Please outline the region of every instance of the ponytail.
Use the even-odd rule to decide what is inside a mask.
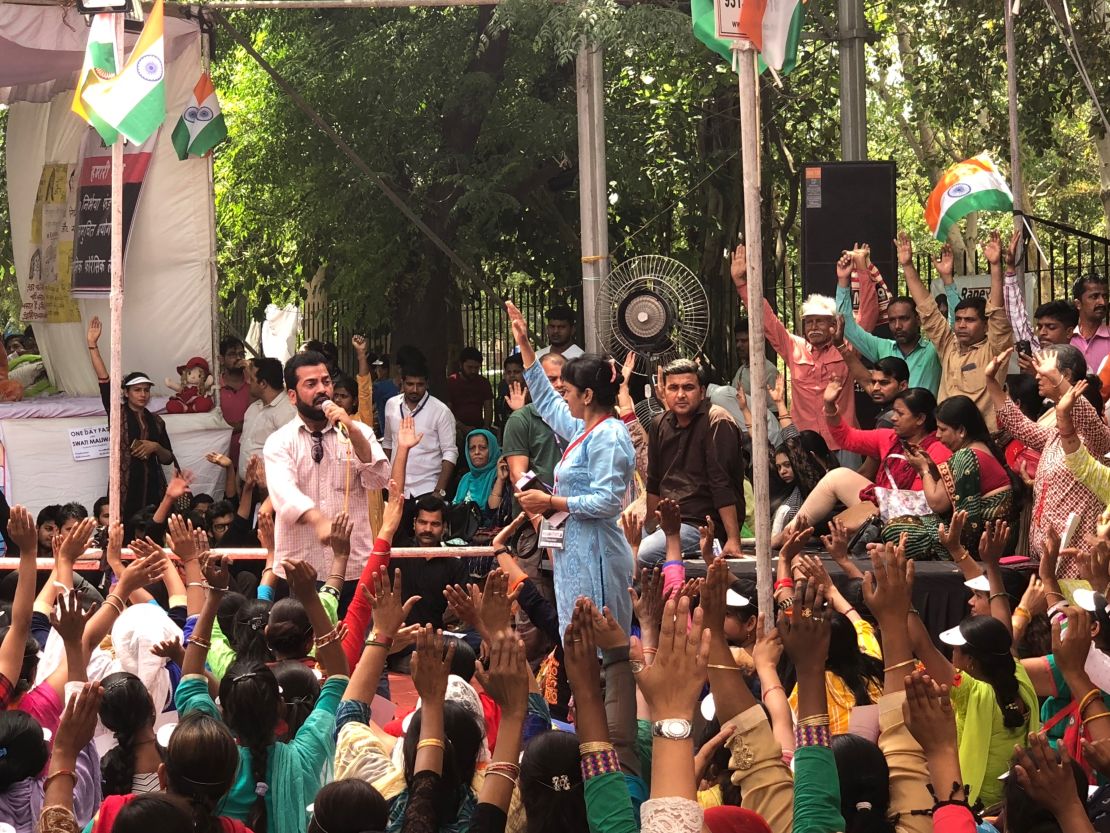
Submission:
[[[118,672],[106,676],[103,681],[104,695],[99,710],[100,719],[106,728],[113,732],[117,746],[107,752],[101,762],[102,787],[104,795],[126,795],[131,793],[136,767],[135,742],[137,734],[145,728],[152,728],[155,720],[154,706],[149,693],[140,679],[132,673]],[[161,755],[161,747],[156,747]]]
[[[978,678],[990,685],[994,691],[996,702],[1002,714],[1004,727],[1013,729],[1023,725],[1027,718],[1020,694],[1015,661],[1011,652],[1012,638],[1004,624],[990,616],[974,616],[962,621],[960,631],[965,640],[961,650],[977,662],[979,669]]]
[[[268,760],[270,748],[275,742],[275,727],[278,717],[280,693],[274,673],[263,663],[237,660],[227,671],[220,685],[220,698],[228,726],[238,737],[240,745],[250,750],[252,775],[255,785],[255,800],[247,819],[247,826],[255,833],[267,833],[267,811],[266,798],[269,788],[267,777]]]

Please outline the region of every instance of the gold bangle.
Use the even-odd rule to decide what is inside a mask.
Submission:
[[[995,598],[1003,597],[1007,597],[1009,595],[1005,592],[998,592],[989,594],[989,602],[993,602]]]
[[[579,751],[580,755],[584,755],[601,752],[605,752],[614,750],[612,743],[606,742],[587,742],[579,745]]]
[[[1110,711],[1104,711],[1082,720],[1082,726],[1086,726],[1090,722],[1094,720],[1106,717],[1110,717]]]
[[[884,673],[888,673],[906,666],[912,666],[916,664],[916,659],[911,658],[901,662],[900,662],[888,667],[884,667]]]
[[[1019,606],[1015,608],[1012,614],[1012,618],[1016,616],[1021,616],[1027,620],[1031,620],[1031,615],[1029,611],[1024,607],[1019,605]]]
[[[827,726],[831,723],[828,712],[811,715],[797,720],[797,726]]]
[[[208,641],[194,635],[190,635],[189,643],[197,646],[207,651],[211,648],[211,643]]]
[[[734,671],[739,672],[743,670],[736,665],[714,664],[711,663],[706,666],[711,669],[730,671]]]
[[[442,739],[436,738],[427,738],[419,741],[417,745],[417,750],[429,747],[435,747],[445,751],[445,743]]]
[[[117,611],[117,615],[122,615],[125,609],[125,605],[122,599],[117,595],[113,593],[109,593],[105,598],[104,602]],[[117,600],[114,603],[113,599]]]
[[[962,563],[962,561],[966,560],[971,557],[969,553],[965,548],[961,547],[962,557],[954,558],[953,561],[956,564]]]

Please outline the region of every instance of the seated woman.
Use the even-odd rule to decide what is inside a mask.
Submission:
[[[477,429],[468,434],[466,438],[467,460],[469,469],[460,480],[453,500],[455,504],[470,502],[477,504],[481,513],[483,527],[500,526],[505,518],[509,502],[503,498],[510,491],[508,465],[501,456],[499,442],[489,430]]]
[[[1024,745],[1027,733],[1038,731],[1040,726],[1038,699],[1029,675],[1011,654],[1012,640],[1005,624],[989,616],[973,616],[941,634],[939,639],[953,648],[951,664],[938,649],[919,618],[910,614],[910,633],[914,654],[923,662],[928,673],[934,680],[951,685],[951,698],[956,717],[960,770],[970,789],[967,800],[973,804],[979,799],[988,807],[1001,801],[1005,784],[997,778],[1007,771],[1015,745]]]
[[[952,452],[938,440],[936,433],[936,401],[931,392],[923,388],[911,388],[896,395],[893,401],[891,417],[894,427],[862,430],[843,424],[837,411],[836,403],[842,384],[837,380],[831,380],[824,393],[825,415],[831,432],[843,449],[880,460],[874,483],[853,469],[838,467],[827,473],[804,500],[798,513],[810,525],[828,520],[838,502],[849,509],[865,502],[878,505],[875,487],[922,491],[921,477],[908,460],[911,449],[918,448],[924,451],[935,464],[946,463]],[[865,518],[859,517],[845,524],[849,533],[854,532]]]
[[[936,560],[948,558],[938,538],[938,523],[956,510],[967,511],[968,517],[963,532],[963,544],[972,557],[977,558],[980,539],[987,522],[995,520],[1013,521],[1013,487],[1010,472],[1001,453],[993,441],[981,413],[971,399],[962,395],[948,398],[936,409],[937,437],[952,453],[950,458],[939,465],[919,447],[907,449],[907,460],[918,472],[928,504],[934,515],[892,518],[884,525],[883,540],[896,543],[903,532],[907,533],[906,555],[919,560]]]
[[[779,417],[782,428],[779,445],[775,451],[775,469],[780,478],[785,480],[788,475],[795,486],[776,513],[773,523],[772,547],[781,547],[790,522],[797,513],[783,507],[799,507],[828,472],[839,467],[839,462],[819,433],[811,430],[800,431],[793,425],[790,414],[784,408]]]

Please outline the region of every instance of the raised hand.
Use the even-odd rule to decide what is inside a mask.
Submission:
[[[118,595],[126,600],[134,591],[160,581],[165,570],[170,568],[169,561],[165,557],[164,551],[159,550],[147,556],[135,558],[124,569],[118,581]]]
[[[366,337],[360,334],[356,334],[352,336],[351,343],[356,352],[360,354],[365,354],[368,349],[368,343]]]
[[[516,342],[522,349],[526,346],[531,350],[527,324],[523,316],[514,303],[507,300],[505,306],[514,338]]]
[[[61,760],[73,760],[91,741],[97,725],[99,707],[103,692],[99,683],[86,683],[77,696],[71,697],[64,710],[57,730],[54,736],[54,755]]]
[[[59,552],[59,556],[72,565],[84,554],[96,524],[95,518],[88,517],[75,524],[66,535],[61,536]]]
[[[598,647],[603,650],[610,650],[629,646],[629,638],[614,618],[608,606],[599,611],[591,602],[589,609],[592,615],[595,640]]]
[[[227,469],[231,467],[233,463],[229,456],[215,451],[206,453],[205,457],[206,461],[222,468]]]
[[[92,608],[86,611],[82,610],[76,592],[70,591],[57,597],[55,607],[49,618],[50,623],[65,643],[79,644],[81,640],[87,622],[93,612]]]
[[[573,693],[577,697],[595,693],[600,694],[600,668],[597,658],[597,647],[595,641],[592,616],[585,608],[586,599],[578,598],[572,615],[571,622],[565,630],[563,644],[565,663],[567,678]]]
[[[802,528],[801,524],[805,522],[805,519],[796,517],[795,522],[796,526],[792,529],[788,528],[783,532],[783,542],[779,554],[780,559],[785,558],[788,563],[792,563],[794,558],[801,552],[805,544],[810,538],[815,530],[810,525]]]
[[[738,244],[734,250],[731,258],[730,271],[731,280],[738,289],[742,286],[746,285],[746,281],[748,269],[748,263],[746,253],[746,248],[744,244]]]
[[[954,251],[950,243],[946,243],[942,245],[939,254],[934,257],[934,266],[938,274],[944,279],[951,279],[954,273]]]
[[[1088,386],[1087,380],[1079,380],[1064,393],[1056,405],[1056,410],[1058,419],[1064,415],[1069,415],[1079,397],[1084,393]]]
[[[1018,264],[1018,255],[1023,237],[1023,230],[1015,230],[1012,235],[1009,246],[1004,250],[1003,254],[1004,262],[1008,269],[1012,269]]]
[[[799,560],[799,566],[803,575],[813,583],[825,588],[827,595],[834,591],[834,586],[830,575],[819,557],[810,555],[800,555]]]
[[[449,608],[459,621],[469,627],[479,631],[483,627],[479,615],[482,599],[482,592],[475,584],[468,584],[464,587],[456,585],[445,585],[443,593]],[[490,634],[482,634],[483,638],[487,638]]]
[[[705,581],[702,587],[699,609],[704,613],[703,623],[706,628],[711,630],[714,635],[724,635],[724,620],[727,603],[727,592],[731,581],[731,577],[726,560],[721,556],[708,563]]]
[[[1086,555],[1090,576],[1089,581],[1094,589],[1105,594],[1110,584],[1110,545],[1105,540],[1099,539],[1094,544]]]
[[[491,637],[511,629],[512,606],[518,594],[508,592],[509,576],[504,570],[497,568],[489,573],[481,598],[480,617],[484,628]]]
[[[294,595],[302,600],[317,592],[316,587],[317,573],[313,565],[306,561],[294,560],[286,560],[284,564],[287,580]]]
[[[370,587],[362,586],[362,590],[373,607],[373,630],[378,637],[394,638],[411,612],[412,608],[422,597],[413,596],[403,601],[403,590],[401,573],[398,569],[394,571],[392,583],[386,567],[382,566],[377,573],[372,574]]]
[[[659,525],[668,537],[679,535],[681,528],[681,508],[677,502],[668,498],[663,498],[658,503],[656,511],[656,519]]]
[[[915,566],[913,561],[906,559],[901,551],[889,544],[872,548],[872,570],[865,573],[862,589],[864,601],[879,622],[905,623],[910,613]]]
[[[987,365],[985,372],[986,378],[997,378],[998,373],[1002,368],[1007,366],[1013,352],[1013,348],[1007,348],[993,357]]]
[[[640,592],[630,586],[629,591],[637,621],[640,623],[641,631],[645,636],[644,642],[649,642],[648,636],[657,637],[662,618],[664,605],[663,594],[663,579],[659,568],[652,568],[645,566],[640,569]],[[653,638],[648,647],[654,647],[655,643]]]
[[[837,277],[841,282],[850,280],[853,270],[853,260],[851,251],[845,250],[836,263],[836,271]]]
[[[476,675],[483,688],[501,708],[502,713],[511,712],[519,715],[526,711],[530,679],[530,672],[523,643],[511,632],[504,632],[491,640],[489,651],[489,671],[482,670],[480,664],[475,667]]]
[[[1018,606],[1028,612],[1031,617],[1046,612],[1047,608],[1046,596],[1042,580],[1036,575],[1031,575],[1028,585],[1022,596]]]
[[[210,556],[204,566],[204,574],[207,584],[216,590],[227,590],[230,578],[230,559],[225,556]],[[289,563],[295,564],[304,562],[287,562],[287,567]],[[313,581],[315,577],[315,571],[312,569]],[[289,573],[287,568],[287,578]]]
[[[8,526],[9,536],[19,549],[20,557],[33,557],[37,556],[38,543],[37,530],[34,519],[28,509],[20,505],[16,505],[11,508]]]
[[[673,718],[690,719],[706,678],[710,645],[710,633],[704,626],[704,613],[700,607],[690,614],[690,599],[683,597],[677,601],[669,600],[665,605],[659,645],[655,660],[637,675],[636,681],[652,713],[662,719]]]
[[[759,613],[757,621],[756,636],[756,643],[753,649],[752,656],[757,671],[762,668],[767,670],[776,669],[784,651],[784,646],[777,627],[765,632],[765,614]]]
[[[260,544],[268,553],[273,554],[275,549],[274,526],[274,519],[272,514],[259,512],[257,532]]]
[[[1010,532],[1009,523],[1003,520],[999,520],[992,522],[987,522],[984,526],[984,530],[981,536],[979,551],[980,557],[984,564],[997,566],[1000,558],[1004,555]]]
[[[349,557],[351,550],[350,543],[353,524],[349,516],[345,513],[341,512],[333,519],[331,527],[331,546],[334,554],[339,557]]]
[[[981,248],[984,255],[988,262],[992,266],[996,266],[1000,264],[1002,256],[1002,247],[1000,233],[996,230],[992,230],[989,234],[987,241],[982,244]]]
[[[703,560],[707,565],[713,560],[714,556],[715,524],[711,516],[707,515],[705,519],[705,524],[699,527],[699,546]]]
[[[618,521],[625,538],[629,544],[630,548],[636,553],[642,541],[644,523],[633,506],[629,506],[618,516]]]
[[[1077,793],[1072,762],[1063,744],[1054,751],[1043,733],[1029,733],[1026,748],[1015,747],[1013,773],[1020,785],[1033,800],[1053,813],[1058,818],[1073,808],[1084,815],[1083,804]]]
[[[906,698],[902,708],[905,725],[927,756],[945,752],[957,753],[957,733],[955,717],[950,698],[948,686],[938,684],[922,671],[914,671],[907,680],[905,686]]]
[[[903,267],[908,266],[913,264],[913,243],[908,233],[904,231],[900,231],[894,241],[898,263]]]
[[[94,316],[90,321],[87,330],[87,345],[89,349],[96,348],[102,333],[102,324],[98,316]]]
[[[829,523],[830,535],[821,536],[822,543],[826,551],[835,562],[839,563],[849,559],[848,548],[848,535],[845,526],[834,518]]]
[[[790,610],[782,612],[778,621],[778,627],[786,652],[800,672],[804,669],[812,671],[824,669],[827,660],[831,631],[827,607],[822,589],[815,584],[803,578],[796,582],[794,603]]]
[[[871,264],[870,255],[871,250],[869,243],[856,243],[852,251],[853,264],[857,271],[865,273],[869,272]]]
[[[823,394],[823,400],[826,407],[835,406],[841,394],[843,387],[843,383],[838,379],[829,379]]]
[[[1066,631],[1059,620],[1052,622],[1052,651],[1056,665],[1065,678],[1083,673],[1092,642],[1090,630],[1091,618],[1088,612],[1072,605],[1062,611],[1067,621]]]
[[[401,418],[401,423],[396,435],[396,442],[399,448],[410,449],[418,445],[422,441],[424,434],[416,432],[414,418],[410,416],[406,416]],[[389,489],[392,495],[393,490]]]
[[[457,646],[453,640],[445,645],[442,632],[429,625],[420,629],[416,637],[416,649],[412,655],[411,676],[415,688],[423,702],[443,702],[452,661]]]
[[[508,543],[517,530],[523,524],[528,521],[528,515],[524,512],[520,512],[509,524],[501,528],[492,541],[491,546],[495,551],[501,548],[508,548]]]
[[[511,382],[508,387],[508,394],[503,398],[507,406],[511,411],[519,410],[524,407],[527,401],[527,392],[525,387],[519,382]]]
[[[164,640],[151,647],[151,653],[156,656],[167,659],[174,663],[180,667],[183,663],[185,654],[185,650],[179,638],[175,638]]]
[[[197,557],[198,553],[194,531],[191,521],[186,521],[180,514],[172,514],[168,520],[168,529],[172,548],[177,557],[184,562]]]

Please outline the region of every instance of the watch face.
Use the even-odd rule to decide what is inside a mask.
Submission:
[[[660,721],[657,725],[657,735],[670,739],[684,739],[690,737],[691,733],[691,726],[689,722],[681,719],[668,719]]]

